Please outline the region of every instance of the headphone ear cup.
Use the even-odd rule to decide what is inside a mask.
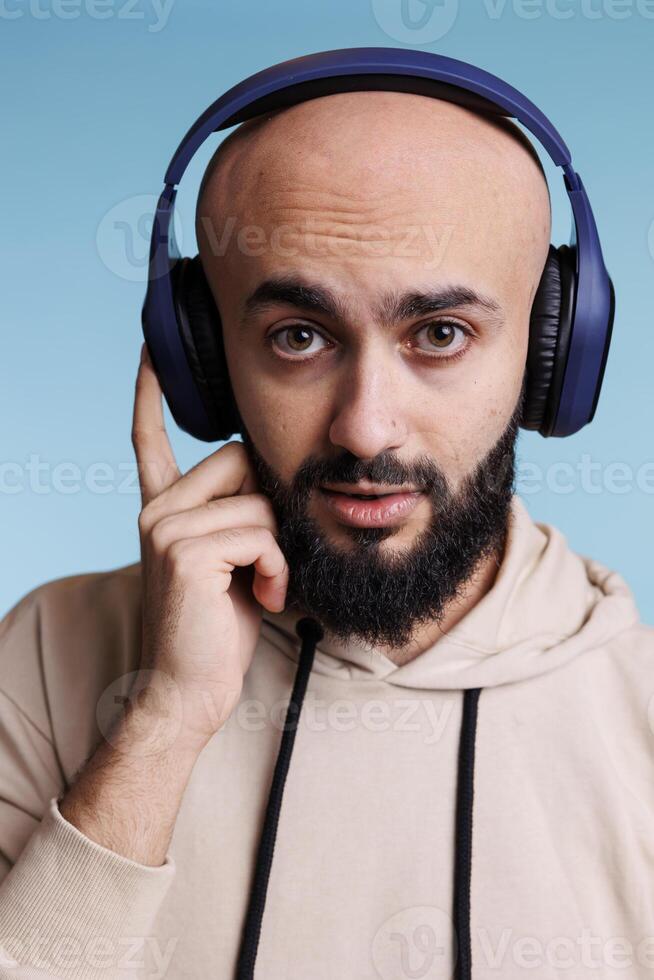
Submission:
[[[572,320],[576,289],[576,257],[574,248],[564,244],[556,248],[550,244],[547,260],[534,299],[530,316],[529,339],[526,369],[526,387],[520,426],[525,429],[538,431],[543,437],[551,434],[558,409],[572,331]]]
[[[235,433],[241,434],[243,423],[233,395],[224,348],[221,320],[200,260],[200,255],[190,258],[181,258],[172,269],[174,303],[180,331],[190,368],[208,414],[214,425],[216,440],[227,440]]]

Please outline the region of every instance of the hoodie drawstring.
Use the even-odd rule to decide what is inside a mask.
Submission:
[[[255,870],[236,969],[235,980],[253,980],[256,959],[284,787],[289,768],[297,727],[317,644],[325,634],[318,621],[310,617],[302,617],[296,624],[295,629],[302,642],[298,666],[283,728],[283,732],[270,790],[255,866]],[[456,980],[471,980],[470,911],[470,885],[471,875],[474,756],[478,701],[481,689],[465,689],[459,746],[456,815],[453,918],[458,950],[455,975]],[[294,720],[288,720],[292,712],[296,716]]]
[[[477,722],[477,709],[481,688],[463,690],[463,709],[459,743],[455,829],[455,855],[454,878],[453,919],[458,952],[456,961],[455,980],[472,980],[470,917],[470,896],[472,861],[472,827],[475,742]]]
[[[303,617],[295,624],[296,631],[302,642],[301,650],[293,688],[286,713],[280,747],[274,772],[257,856],[254,876],[236,971],[236,980],[253,980],[262,920],[285,781],[288,772],[295,734],[307,685],[313,662],[316,644],[324,635],[322,628],[316,620],[310,617]],[[293,711],[297,717],[289,724],[288,719]]]

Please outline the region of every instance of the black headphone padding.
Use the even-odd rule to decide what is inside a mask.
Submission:
[[[576,273],[575,266],[575,250],[565,244],[557,248],[550,244],[547,260],[533,301],[530,319],[529,342],[526,369],[527,379],[525,400],[520,424],[522,428],[536,430],[546,436],[552,431],[558,406],[569,349],[572,319],[574,308]]]
[[[198,255],[192,258],[182,258],[176,263],[171,272],[174,299],[177,318],[188,361],[207,412],[215,427],[215,440],[226,440],[236,433],[242,433],[242,420],[233,395],[225,353],[220,316]]]

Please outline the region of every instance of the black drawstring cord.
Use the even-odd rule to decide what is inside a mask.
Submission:
[[[470,918],[470,895],[471,879],[474,764],[478,701],[482,688],[464,689],[463,708],[459,748],[456,813],[453,919],[457,946],[455,980],[472,980],[472,964]]]
[[[296,631],[302,642],[298,666],[286,715],[282,737],[274,772],[255,865],[255,871],[236,970],[235,980],[253,980],[261,927],[283,793],[302,705],[313,662],[316,644],[324,635],[320,624],[312,617],[304,617],[296,623]],[[474,785],[474,764],[478,701],[482,688],[464,690],[462,720],[459,744],[455,832],[455,853],[453,919],[457,944],[455,980],[472,980],[470,912],[470,892],[472,861],[472,828]],[[292,712],[297,716],[289,722]]]
[[[282,737],[274,772],[255,865],[255,871],[236,970],[236,980],[252,980],[260,935],[261,927],[283,793],[301,709],[314,658],[315,646],[324,635],[321,625],[312,617],[302,617],[296,624],[295,629],[302,642],[297,671],[285,719]],[[289,723],[291,713],[297,717]]]

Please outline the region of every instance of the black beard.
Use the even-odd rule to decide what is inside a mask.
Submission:
[[[335,459],[322,462],[310,455],[298,470],[290,488],[286,487],[256,449],[244,425],[241,434],[264,493],[270,498],[279,528],[277,540],[290,568],[285,608],[316,617],[325,630],[346,643],[352,636],[368,645],[404,649],[419,625],[442,621],[448,604],[460,595],[480,564],[493,556],[499,565],[504,551],[515,478],[515,448],[525,391],[524,382],[519,401],[501,437],[455,493],[431,457],[421,457],[411,468],[387,453],[367,462],[346,451]],[[410,484],[423,487],[433,506],[429,525],[417,535],[414,546],[383,554],[378,544],[398,531],[400,527],[358,528],[342,525],[355,546],[346,551],[330,544],[318,523],[306,511],[311,491],[326,483],[355,483],[364,479],[381,484]]]

